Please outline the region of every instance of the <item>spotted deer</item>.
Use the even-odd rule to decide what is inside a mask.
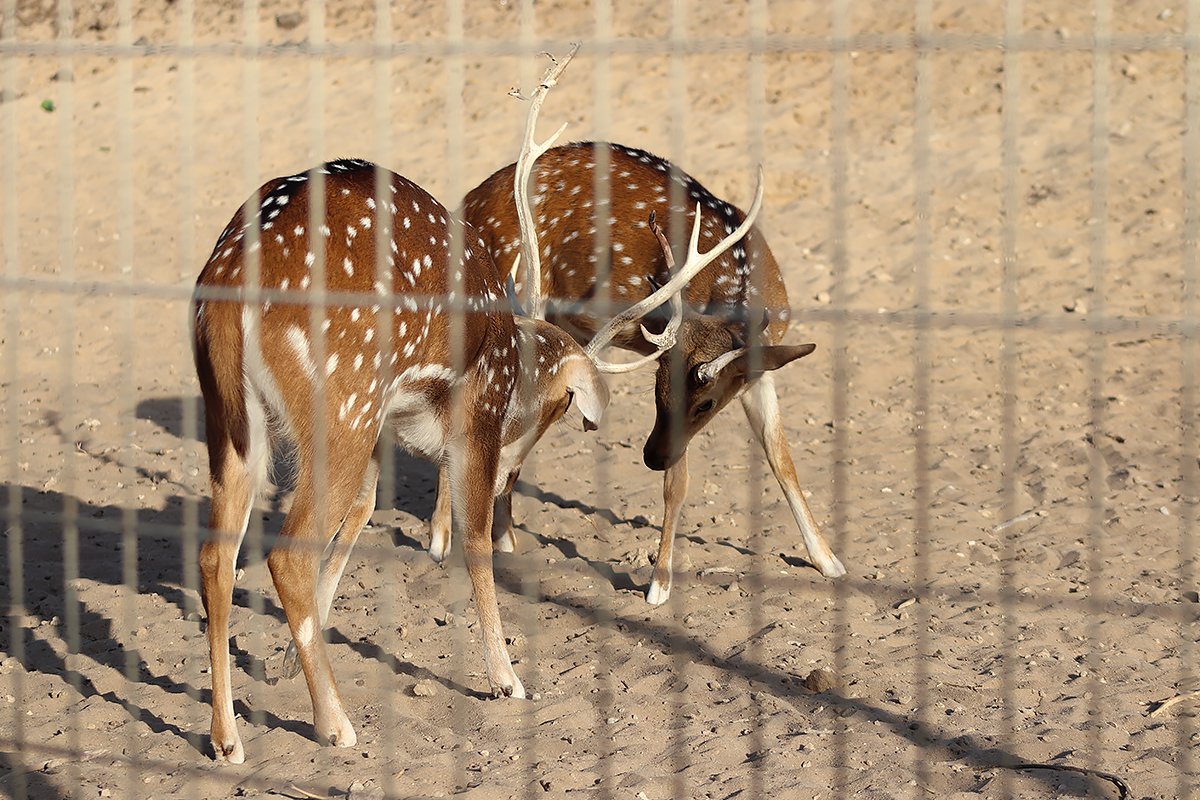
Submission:
[[[212,741],[217,759],[240,764],[245,752],[235,725],[229,658],[229,622],[235,563],[274,442],[282,438],[295,442],[296,474],[295,497],[267,561],[311,696],[316,734],[332,745],[354,746],[357,736],[343,708],[322,635],[338,583],[356,539],[372,511],[387,426],[402,446],[440,465],[463,546],[480,622],[488,682],[497,694],[524,697],[524,688],[513,670],[502,630],[492,568],[493,498],[508,492],[524,458],[549,425],[560,418],[574,399],[588,427],[597,424],[607,403],[608,392],[594,364],[573,339],[548,322],[514,316],[487,248],[471,225],[460,226],[435,199],[407,179],[358,160],[343,160],[266,183],[229,221],[199,277],[194,298],[194,354],[204,401],[213,499],[207,540],[201,551],[202,592],[212,667]]]
[[[685,313],[672,347],[658,362],[655,384],[656,419],[642,452],[648,468],[664,472],[664,512],[657,560],[646,598],[654,606],[667,601],[672,584],[673,543],[688,488],[687,448],[692,437],[737,396],[798,524],[811,562],[828,578],[845,575],[845,569],[822,536],[800,487],[780,416],[773,371],[812,352],[816,345],[780,345],[789,323],[789,304],[779,268],[761,231],[754,226],[687,284]],[[609,320],[593,300],[606,296],[617,309],[639,300],[670,279],[670,249],[657,242],[646,214],[652,210],[666,223],[666,237],[675,242],[676,224],[698,229],[701,244],[729,237],[747,218],[737,207],[719,199],[670,162],[638,149],[605,143],[578,143],[547,149],[532,167],[532,208],[541,263],[541,291],[548,300],[548,318],[583,343]],[[478,230],[486,248],[500,267],[513,263],[530,234],[521,231],[513,189],[516,163],[496,172],[466,196],[459,213]],[[626,321],[613,335],[611,343],[638,353],[653,354],[662,348],[647,336],[647,328]],[[600,164],[609,165],[605,191],[598,192]],[[517,271],[516,290],[523,293],[523,272]]]

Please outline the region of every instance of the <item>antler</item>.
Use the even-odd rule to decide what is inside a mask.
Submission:
[[[740,226],[704,254],[698,252],[698,243],[701,220],[701,205],[697,204],[687,255],[682,267],[663,285],[647,297],[613,317],[592,339],[585,347],[585,352],[593,361],[601,372],[610,373],[628,372],[656,360],[667,350],[673,346],[682,315],[682,293],[688,282],[707,266],[746,235],[760,210],[764,191],[763,171],[760,164],[755,196],[749,211]],[[599,352],[610,343],[620,328],[644,316],[669,300],[672,307],[672,317],[663,334],[655,336],[642,327],[643,336],[658,348],[655,352],[630,363],[616,364],[598,359]],[[655,232],[667,258],[668,268],[673,267],[673,259],[665,238],[655,225]]]
[[[641,330],[645,339],[658,347],[661,352],[667,350],[674,346],[676,335],[682,321],[683,311],[682,291],[671,295],[669,302],[673,314],[661,334],[652,334],[642,325]],[[675,275],[675,261],[668,241],[661,227],[657,225],[655,210],[651,210],[648,221],[649,226],[656,237],[663,252],[669,278]]]
[[[755,337],[760,335],[768,328],[770,320],[765,310],[758,328],[747,337],[747,343],[741,347],[725,353],[700,367],[697,373],[699,380],[704,383],[711,383],[723,369],[735,360],[748,352]]]
[[[534,163],[543,154],[550,149],[566,127],[566,122],[543,143],[539,144],[535,141],[536,120],[545,97],[550,88],[556,85],[558,79],[580,47],[580,43],[574,43],[570,51],[560,62],[551,57],[552,65],[532,94],[522,149],[516,165],[515,178],[515,194],[517,215],[521,233],[522,254],[526,272],[527,304],[530,315],[537,319],[544,318],[544,302],[541,292],[540,256],[538,247],[536,227],[529,198],[528,185]],[[519,93],[515,89],[509,93],[519,97]]]

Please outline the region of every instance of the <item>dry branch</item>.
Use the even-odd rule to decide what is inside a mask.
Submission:
[[[1023,762],[1011,764],[1002,764],[986,768],[990,769],[1005,768],[1016,771],[1021,771],[1039,769],[1059,771],[1067,771],[1095,777],[1112,782],[1117,787],[1119,800],[1126,800],[1129,796],[1129,789],[1127,784],[1119,777],[1113,774],[1091,769],[1069,765],[1040,763],[1032,763]]]
[[[1160,715],[1167,709],[1187,699],[1200,695],[1200,689],[1180,694],[1175,696],[1158,702],[1158,705],[1147,714],[1151,717],[1156,717]]]

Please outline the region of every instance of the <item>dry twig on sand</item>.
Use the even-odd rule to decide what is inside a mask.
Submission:
[[[1200,689],[1180,694],[1175,696],[1158,702],[1156,707],[1148,712],[1148,716],[1152,717],[1156,717],[1160,715],[1167,709],[1187,699],[1200,695]]]
[[[1017,771],[1040,769],[1060,771],[1067,771],[1096,777],[1112,782],[1118,790],[1118,800],[1126,800],[1129,796],[1129,789],[1127,784],[1119,777],[1113,774],[1091,769],[1061,764],[1019,762],[1011,764],[998,764],[985,770],[1005,768]]]

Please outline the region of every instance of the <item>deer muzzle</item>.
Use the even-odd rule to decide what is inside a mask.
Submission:
[[[662,420],[656,420],[655,426],[643,447],[643,457],[645,465],[651,470],[664,471],[673,466],[682,456],[686,449],[687,443],[686,436],[671,436],[669,430],[670,422],[669,418],[664,425]]]

